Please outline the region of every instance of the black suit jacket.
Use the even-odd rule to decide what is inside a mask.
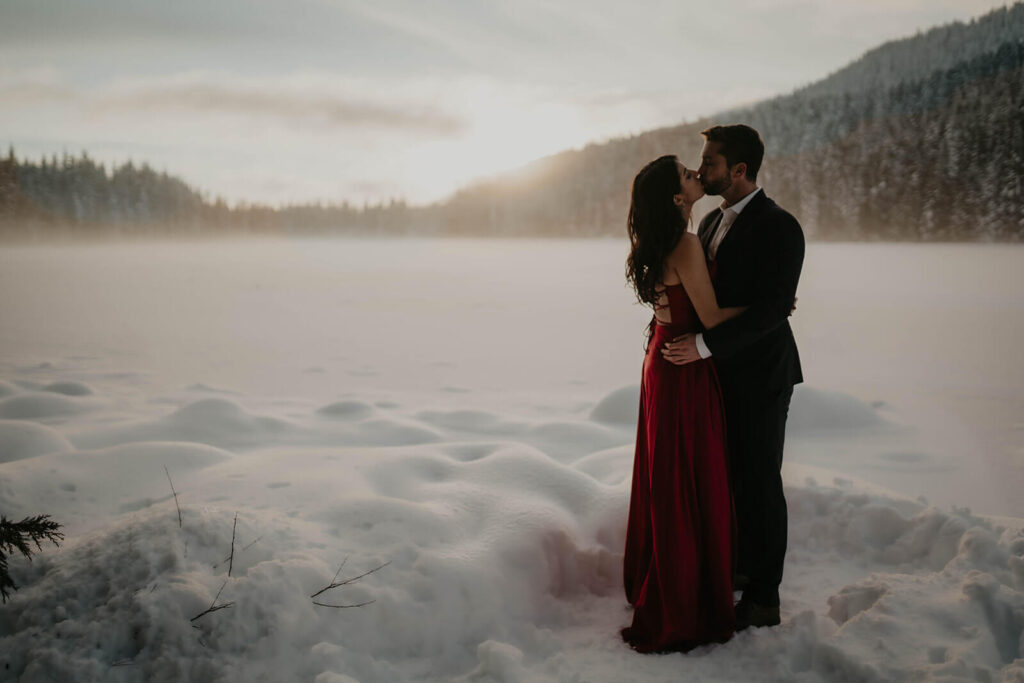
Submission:
[[[795,296],[804,257],[805,245],[803,233],[797,220],[773,201],[761,190],[747,204],[728,231],[716,252],[714,286],[719,307],[750,306],[746,311],[704,332],[704,340],[713,357],[724,390],[749,394],[775,394],[803,380],[798,352],[788,319]],[[714,209],[701,222],[697,233],[706,251],[714,229],[718,225],[721,209]]]

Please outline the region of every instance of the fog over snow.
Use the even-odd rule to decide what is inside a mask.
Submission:
[[[281,240],[276,241],[3,248],[0,257],[0,509],[9,518],[47,512],[65,525],[66,542],[10,566],[20,589],[0,611],[0,680],[622,681],[627,680],[1020,680],[1024,675],[1024,531],[1021,362],[1024,249],[1003,246],[810,245],[793,323],[808,380],[793,396],[784,469],[791,523],[780,627],[743,632],[724,645],[664,656],[638,656],[617,637],[631,616],[620,585],[644,326],[649,316],[623,285],[623,241]],[[339,609],[314,605],[311,594],[380,567],[316,598]],[[182,504],[180,525],[165,466]],[[228,577],[233,521],[237,512],[234,557]],[[216,602],[230,607],[196,617]]]

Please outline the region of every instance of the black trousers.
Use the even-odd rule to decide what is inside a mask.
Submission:
[[[774,395],[753,395],[739,390],[722,387],[726,410],[728,449],[737,525],[737,573],[746,575],[750,581],[743,594],[745,599],[764,605],[779,605],[779,592],[787,543],[788,516],[781,475],[786,421],[793,391],[792,386]]]

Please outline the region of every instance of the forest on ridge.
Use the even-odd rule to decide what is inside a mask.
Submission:
[[[768,194],[800,219],[810,240],[1017,241],[1024,239],[1024,2],[964,23],[957,22],[877,47],[846,67],[795,92],[703,119],[566,151],[535,161],[520,170],[466,186],[444,201],[428,206],[411,206],[398,199],[374,205],[301,204],[275,207],[245,203],[232,206],[148,165],[128,163],[109,169],[85,155],[20,160],[12,147],[0,161],[0,239],[29,240],[56,237],[199,236],[266,234],[320,236],[345,235],[599,236],[623,234],[632,176],[645,162],[671,152],[695,164],[703,141],[699,132],[713,123],[746,123],[758,129],[766,141],[766,158],[758,181]]]

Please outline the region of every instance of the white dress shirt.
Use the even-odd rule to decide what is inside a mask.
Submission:
[[[708,251],[710,259],[715,260],[717,252],[729,229],[743,210],[762,188],[756,188],[740,200],[730,206],[726,206],[725,201],[721,206],[722,216],[709,243]],[[708,358],[712,355],[703,338],[703,333],[698,333],[695,338],[696,345],[700,359]]]

